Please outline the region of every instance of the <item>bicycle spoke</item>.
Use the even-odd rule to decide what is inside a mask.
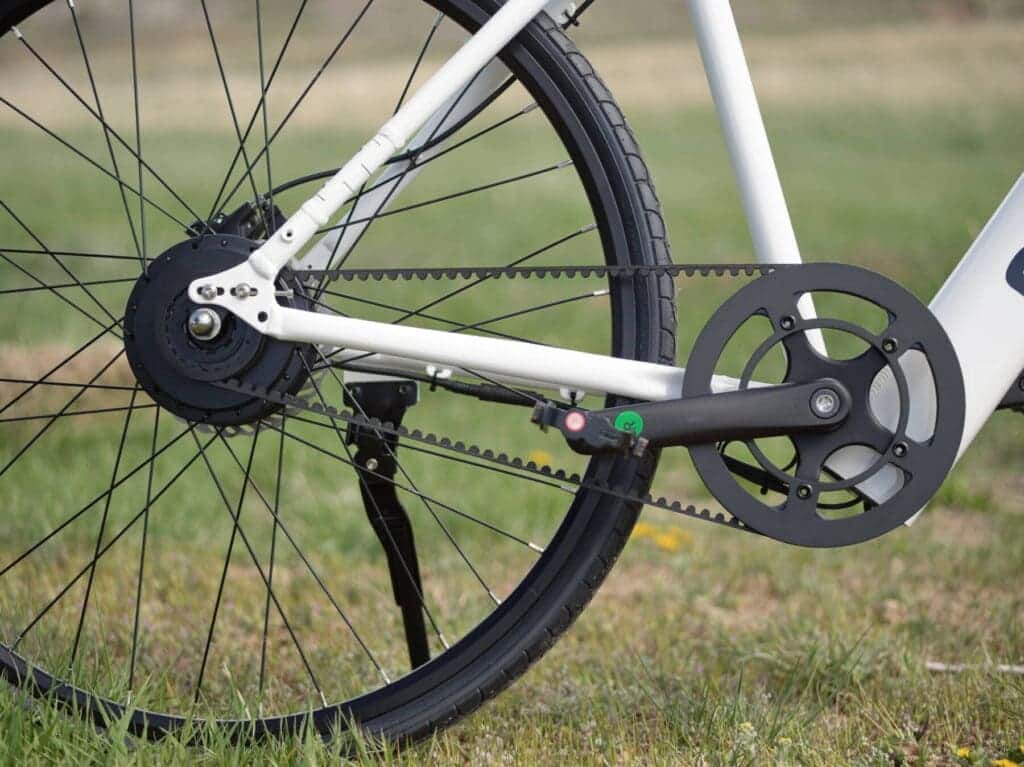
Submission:
[[[231,120],[243,159],[247,167],[247,175],[253,195],[253,199],[258,201],[260,197],[252,171],[253,166],[249,164],[247,152],[228,83],[219,48],[208,11],[206,0],[200,0],[200,3],[224,92]],[[263,210],[261,206],[257,206],[257,210],[261,219],[263,219]],[[261,99],[261,101],[265,104],[265,99]],[[265,228],[269,226],[264,222]]]
[[[11,645],[11,651],[15,652],[29,632],[48,614],[51,609],[63,599],[86,574],[93,567],[122,539],[147,512],[152,504],[148,504],[145,508],[139,512],[103,547],[98,556],[92,558],[74,577],[30,622],[17,636],[16,640]],[[175,474],[153,498],[152,503],[155,504],[170,488],[199,458],[198,452]],[[216,438],[212,436],[207,446]]]
[[[235,512],[231,513],[231,506],[226,497],[223,489],[205,451],[200,448],[201,454],[211,479],[224,501],[233,520],[233,526],[214,604],[197,681],[194,700],[197,704],[200,699],[208,661],[213,641],[235,543],[240,530],[241,518],[246,492],[259,437],[259,427],[252,440],[248,462],[245,469],[245,476]],[[222,430],[216,429],[216,437],[222,437]],[[199,448],[199,440],[193,431],[193,438]]]
[[[258,687],[259,693],[262,699],[265,687],[271,599],[276,560],[278,531],[279,527],[280,502],[283,474],[285,445],[283,432],[279,435],[278,454],[275,488],[272,514],[274,518],[271,537],[270,557],[268,570],[267,593],[265,604]],[[282,414],[282,425],[286,424],[287,414]]]
[[[437,507],[484,528],[537,553],[543,553],[543,549],[527,540],[445,503],[439,499],[423,492],[414,490],[408,486],[397,481],[375,472],[370,472],[364,467],[359,467],[355,462],[311,442],[290,432],[285,432],[287,437],[324,456],[357,470],[367,471],[370,475],[392,485],[397,489],[415,496],[425,499]],[[264,427],[277,431],[283,430],[271,423],[263,422]],[[316,424],[328,429],[335,429],[331,424]],[[294,416],[291,420],[298,420]]]
[[[141,143],[141,129],[139,123],[139,100],[134,15],[134,0],[129,0],[129,18],[132,59],[133,103],[135,115],[136,143],[135,147],[128,143],[67,81],[27,40],[19,30],[14,30],[15,36],[33,56],[87,112],[136,160],[139,167],[139,193],[143,194],[143,180],[141,169],[143,168],[196,220],[202,219],[177,192],[142,156]],[[145,251],[144,200],[140,196],[140,232],[142,236],[143,251]],[[130,257],[132,261],[138,259]]]
[[[135,257],[129,256],[108,254],[92,253],[88,253],[79,251],[28,249],[0,248],[0,252],[10,255],[44,255],[48,256],[53,255],[63,257],[111,260],[124,260],[135,261]]]
[[[489,586],[449,529],[440,518],[425,495],[421,493],[413,480],[381,433],[376,431],[377,437],[381,440],[390,459],[406,481],[455,550],[491,599],[496,605],[500,604],[500,600]],[[349,388],[340,378],[332,367],[327,367],[328,372],[347,394],[362,416],[367,417],[357,398],[351,396]],[[351,459],[351,454],[345,437],[337,427],[335,420],[330,419],[341,442]],[[327,403],[315,379],[311,378],[314,389],[322,405],[326,408]],[[318,351],[321,360],[325,361],[323,355]]]
[[[573,164],[572,160],[565,160],[558,163],[533,171],[505,178],[500,180],[436,198],[386,211],[381,211],[369,216],[349,221],[343,224],[327,227],[318,231],[318,233],[325,233],[351,226],[372,222],[381,219],[424,208],[512,184],[544,175],[569,167]]]
[[[418,72],[440,26],[445,18],[443,13],[438,13],[416,57],[409,75],[406,80],[392,114],[397,114],[403,105]]]
[[[73,669],[77,658],[86,617],[95,580],[96,566],[90,568],[86,589],[81,608],[71,655],[70,665]],[[111,476],[110,487],[112,488],[117,479],[131,420],[140,387],[136,387],[132,394],[131,400],[125,418]],[[110,508],[114,493],[110,488],[105,501],[98,530],[95,548],[93,556],[97,557],[101,548],[109,516]]]
[[[80,287],[90,287],[111,285],[132,283],[136,282],[136,278],[122,278],[87,281],[83,281],[79,283],[45,284],[34,287],[7,289],[0,290],[0,295],[13,295],[27,293],[46,291],[53,291],[63,289],[70,289]]]
[[[421,588],[415,584],[416,580],[410,565],[400,553],[399,556],[404,573],[412,584],[421,609],[423,610],[440,642],[445,649],[449,649],[449,643],[441,631],[431,611],[427,605]],[[361,486],[367,491],[366,495],[370,499],[378,518],[383,519],[383,513],[370,490],[362,470],[357,467],[356,474]],[[351,465],[356,466],[355,459],[347,440],[340,430],[335,420],[331,418],[331,425],[341,444]],[[385,527],[388,539],[395,551],[399,551],[399,547],[389,528]],[[313,385],[318,398],[325,407],[327,403],[322,394],[319,385],[314,381]],[[398,467],[398,462],[393,451],[388,448],[389,455]],[[307,372],[311,372],[307,364]]]
[[[301,105],[309,93],[347,42],[376,0],[367,0],[360,11],[330,53],[317,69],[312,78],[286,113],[282,120],[271,134],[267,142],[268,146],[273,144],[280,133]],[[245,181],[247,175],[252,173],[254,165],[247,164],[243,171],[243,176],[223,198],[224,202],[231,199]],[[259,162],[265,154],[261,149],[252,161],[254,164]],[[212,210],[216,211],[220,204],[221,198],[219,195]]]
[[[116,183],[127,191],[136,196],[186,231],[194,235],[198,235],[191,225],[187,224],[160,205],[112,173],[100,163],[76,147],[68,141],[4,97],[0,95],[0,102],[37,128]]]
[[[456,288],[412,310],[406,312],[401,316],[390,324],[401,324],[414,317],[428,318],[425,312],[453,299],[491,280],[492,276],[483,276],[475,279],[465,285]],[[505,265],[504,268],[515,268],[546,254],[564,244],[596,230],[596,224],[590,224],[574,232],[559,238]],[[342,361],[338,364],[352,364],[372,356],[370,352]],[[328,361],[346,350],[340,349],[326,355]]]
[[[105,329],[103,334],[110,333],[119,339],[121,337],[113,328],[120,324],[120,320],[116,318],[111,325],[105,326],[103,321],[57,290],[53,288],[48,288],[48,291],[94,323]],[[20,265],[11,260],[0,250],[0,259],[6,262],[41,286],[47,285],[44,281],[34,274]],[[0,200],[0,205],[2,205],[2,200]]]
[[[118,164],[104,115],[103,109],[84,38],[80,26],[78,16],[73,0],[69,0],[68,5],[73,23],[75,33],[96,106],[98,116],[103,128],[104,137],[110,158],[114,174],[119,182],[119,189],[124,211],[141,267],[145,269],[145,263],[142,257],[141,247],[132,217],[129,208]]]
[[[54,419],[90,415],[94,415],[118,413],[122,413],[128,410],[142,410],[155,408],[157,405],[138,405],[126,407],[118,407],[104,408],[80,411],[75,411],[52,414],[45,414],[4,418],[0,418],[0,424],[18,423],[36,420]]]
[[[307,5],[309,0],[302,0],[298,10],[294,16],[288,32],[265,84],[261,91],[260,100],[250,117],[243,135],[243,144],[247,141],[263,106],[275,77],[282,62]],[[212,218],[219,209],[222,197],[242,153],[239,147],[235,152],[228,170],[223,179],[219,188],[208,218]]]
[[[15,465],[50,428],[87,390],[87,384],[64,405],[58,413],[53,415],[41,429],[0,469],[0,477],[4,476],[11,467]],[[122,348],[116,355],[99,370],[88,383],[91,384],[100,377],[116,363],[125,352]]]
[[[145,214],[145,207],[142,197],[144,193],[144,184],[142,150],[142,141],[137,54],[137,49],[134,8],[134,0],[128,0],[129,16],[133,102],[133,109],[135,121],[136,148],[135,155],[137,162],[137,181],[140,193],[139,204],[139,213],[143,267],[144,273],[148,274],[149,259],[148,254]],[[175,192],[169,189],[172,195],[178,198]],[[186,210],[192,211],[186,204]],[[198,215],[192,214],[198,221]],[[160,179],[160,183],[167,187]]]
[[[86,351],[107,334],[111,332],[113,328],[119,321],[103,328],[98,334],[94,336],[52,368],[38,380],[33,382],[13,399],[0,408],[1,415],[38,387],[49,382],[45,380]],[[95,384],[75,384],[75,386],[84,386],[88,388]]]
[[[290,636],[314,688],[324,707],[328,706],[327,700],[318,681],[306,654],[279,601],[271,586],[245,533],[238,521],[238,515],[231,515],[231,506],[204,452],[204,459],[216,485],[225,508],[234,520],[234,526],[267,590],[269,599],[273,602],[282,622]],[[251,477],[251,456],[250,465],[246,468],[242,491],[243,497],[247,486],[256,489]],[[237,463],[237,458],[220,431],[217,436]],[[257,426],[257,436],[261,427]],[[241,500],[238,507],[240,515]],[[239,469],[243,468],[239,462]],[[197,689],[197,701],[199,692]]]
[[[148,470],[146,493],[146,504],[144,511],[137,584],[129,668],[129,693],[135,689],[135,679],[139,645],[141,614],[141,607],[143,596],[143,586],[149,530],[149,514],[152,503],[152,492],[155,469],[156,449],[160,420],[160,407],[155,412]]]
[[[4,577],[12,570],[79,519],[115,490],[133,477],[140,471],[150,465],[161,455],[182,439],[186,434],[190,433],[192,426],[180,433],[166,444],[150,458],[139,464],[117,482],[114,487],[98,495],[65,520],[61,524],[30,547],[0,570],[0,578]]]
[[[411,309],[358,296],[324,289],[323,294],[329,296],[395,312],[401,314],[409,313]],[[444,317],[423,312],[418,315],[423,319],[457,328],[465,327],[463,323]],[[507,339],[530,343],[531,341],[526,338],[488,329],[484,329],[487,334]],[[315,299],[308,299],[318,306],[341,316],[347,316],[335,308]]]
[[[51,259],[93,302],[112,321],[117,321],[107,308],[94,294],[89,288],[84,286],[76,274],[55,255],[49,250],[47,245],[42,240],[13,210],[4,200],[0,199],[0,205],[9,215],[41,249],[47,250]],[[18,270],[28,275],[28,271],[17,265]],[[36,278],[32,278],[41,284],[46,284]],[[7,262],[13,264],[11,260],[4,258]]]
[[[390,679],[384,669],[376,660],[369,648],[355,629],[353,624],[303,550],[298,544],[281,518],[274,511],[271,505],[254,480],[250,476],[248,483],[257,495],[265,509],[271,514],[280,531],[285,537],[332,606],[385,682],[390,684]],[[222,440],[224,446],[239,469],[243,469],[242,464],[226,440]],[[260,421],[260,427],[288,435],[284,430],[267,421]],[[268,583],[264,577],[264,584]]]

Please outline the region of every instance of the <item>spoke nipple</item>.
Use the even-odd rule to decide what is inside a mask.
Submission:
[[[559,165],[555,166],[560,169],[563,168],[568,167],[574,164],[574,161],[571,159],[567,159],[557,164]]]
[[[805,484],[798,487],[797,492],[797,497],[802,500],[808,500],[811,496],[813,492],[811,486]]]
[[[597,223],[592,223],[586,226],[585,226],[580,229],[580,233],[587,233],[593,231],[597,229]]]
[[[533,102],[525,107],[522,111],[522,115],[528,114],[533,111],[540,107],[537,102]]]
[[[784,316],[780,321],[780,326],[782,330],[786,331],[790,331],[794,329],[796,325],[796,321],[794,317],[790,316]]]
[[[528,547],[535,552],[539,554],[544,554],[546,549],[532,542],[528,542]]]
[[[496,606],[500,606],[502,604],[502,600],[492,591],[489,590],[489,594],[491,598],[494,602]]]
[[[892,338],[888,338],[883,341],[882,346],[883,351],[888,354],[893,354],[897,352],[899,348],[899,344],[897,340]]]
[[[898,458],[902,458],[906,457],[909,451],[909,447],[906,442],[901,442],[896,444],[893,448],[893,452],[894,456]]]
[[[438,632],[438,637],[441,643],[446,650],[450,649],[450,644],[446,638],[442,633]]]
[[[24,40],[24,37],[17,26],[11,26],[11,30],[17,40]]]

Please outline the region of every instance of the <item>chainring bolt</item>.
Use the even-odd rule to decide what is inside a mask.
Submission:
[[[909,451],[909,447],[905,442],[900,442],[895,445],[893,449],[893,453],[895,457],[900,458],[905,458]]]
[[[883,351],[888,354],[893,354],[897,352],[899,348],[899,342],[895,339],[890,338],[884,340],[882,346]]]
[[[808,485],[802,485],[797,488],[797,497],[802,500],[807,500],[811,497],[813,492],[812,488]]]
[[[780,321],[780,327],[785,331],[790,331],[794,329],[796,325],[796,320],[791,316],[785,316]]]

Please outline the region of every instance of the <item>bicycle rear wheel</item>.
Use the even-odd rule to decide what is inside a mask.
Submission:
[[[416,557],[394,543],[395,527],[378,533],[362,507],[375,474],[357,461],[358,434],[332,417],[248,402],[234,412],[183,405],[125,362],[125,339],[143,350],[163,341],[133,338],[131,291],[164,278],[160,259],[182,259],[174,243],[275,189],[261,225],[300,202],[310,188],[282,182],[318,169],[323,157],[342,158],[394,109],[417,81],[498,9],[493,0],[430,0],[421,4],[301,2],[292,7],[202,5],[186,12],[164,2],[133,2],[117,10],[9,0],[0,4],[0,28],[19,26],[2,53],[0,215],[0,491],[5,503],[5,535],[0,547],[0,669],[7,680],[102,723],[126,715],[134,733],[155,738],[199,722],[235,727],[240,735],[283,735],[312,725],[326,737],[354,722],[372,735],[405,739],[423,736],[465,715],[504,688],[547,650],[592,597],[626,542],[639,510],[610,495],[584,489],[569,496],[562,486],[397,439],[386,446],[396,469],[386,483],[405,508],[414,533]],[[513,77],[486,107],[447,131],[412,187],[375,214],[341,261],[349,267],[668,263],[668,247],[657,198],[632,135],[607,89],[556,24],[544,15],[500,56]],[[318,285],[309,308],[465,332],[484,332],[655,362],[674,362],[675,294],[667,277],[612,278],[603,290],[573,295],[560,283],[352,284]],[[637,496],[647,491],[657,459],[580,458],[534,430],[527,410],[424,388],[405,425],[575,470]],[[340,407],[356,385],[338,350],[308,349],[296,356],[294,386],[318,403]],[[221,350],[187,335],[172,300],[164,329],[183,356]],[[404,577],[417,600],[411,618],[393,604]],[[208,232],[195,252],[227,257]],[[241,331],[226,317],[219,338]]]

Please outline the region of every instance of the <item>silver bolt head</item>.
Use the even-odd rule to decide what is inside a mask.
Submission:
[[[221,320],[217,312],[208,308],[202,307],[195,310],[189,318],[188,325],[189,333],[195,338],[199,340],[208,341],[215,339],[220,333],[222,326]]]
[[[217,292],[215,287],[211,285],[204,285],[199,288],[199,294],[202,299],[209,301],[211,301],[217,297]]]
[[[244,300],[250,297],[257,295],[257,290],[245,283],[238,284],[232,289],[231,294],[236,298],[240,300]]]
[[[379,468],[379,464],[378,460],[374,458],[369,458],[366,462],[365,466],[367,470],[371,472],[375,472]]]
[[[813,396],[811,402],[811,408],[815,415],[823,419],[828,419],[834,417],[839,411],[842,405],[842,401],[838,393],[830,389],[817,390]]]

